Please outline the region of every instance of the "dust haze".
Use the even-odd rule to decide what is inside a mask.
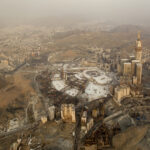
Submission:
[[[146,0],[92,0],[1,0],[0,3],[0,17],[1,23],[8,22],[6,23],[16,22],[14,23],[30,21],[35,19],[54,18],[60,19],[70,18],[74,18],[90,20],[111,21],[116,23],[123,24],[131,24],[146,25],[150,23],[149,20],[149,16],[150,12],[149,8],[150,4],[150,1]]]
[[[150,21],[149,17],[150,11],[150,0],[0,0],[0,150],[104,150],[150,150]]]

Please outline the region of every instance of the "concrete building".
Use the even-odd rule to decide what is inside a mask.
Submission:
[[[117,70],[119,75],[123,75],[124,69],[124,63],[128,63],[130,61],[127,59],[121,59],[119,63],[117,65]]]
[[[67,79],[67,75],[66,70],[65,72],[63,67],[61,73],[61,78],[65,80],[66,82]]]
[[[20,147],[22,140],[21,139],[17,139],[17,142],[15,142],[10,146],[10,150],[16,150],[20,149]]]
[[[123,75],[127,76],[131,76],[131,63],[130,62],[126,62],[125,64],[124,62],[123,71]]]
[[[142,76],[142,59],[141,61],[142,57],[142,43],[140,38],[140,34],[138,32],[138,37],[136,43],[135,53],[136,57],[134,56],[130,56],[130,59],[121,59],[120,62],[117,67],[118,73],[120,75],[121,75],[120,79],[120,83],[131,85],[131,84],[135,85],[139,85],[141,84]],[[128,79],[125,78],[127,75]],[[129,82],[130,81],[132,82]]]
[[[133,85],[137,85],[137,77],[135,76],[133,76],[132,83]]]
[[[115,89],[114,99],[120,104],[121,100],[126,97],[130,96],[130,87],[126,85],[120,85],[122,86],[117,86]]]
[[[52,80],[61,80],[61,75],[57,73],[58,74],[54,74]]]
[[[137,84],[141,84],[142,78],[142,64],[141,63],[137,63],[136,66],[136,74],[137,80]]]
[[[48,116],[49,114],[49,118],[51,121],[54,120],[55,116],[55,106],[50,106],[48,109],[48,114],[49,112]]]
[[[92,116],[93,118],[97,118],[100,112],[99,113],[99,109],[93,109],[92,112]]]
[[[117,66],[117,70],[118,74],[121,74],[122,70],[120,63],[118,63]]]
[[[131,55],[130,57],[129,55],[130,61],[135,60],[135,56],[133,55]]]
[[[89,118],[86,123],[81,125],[81,129],[85,135],[93,126],[94,124],[94,119],[93,118]]]
[[[88,131],[93,127],[94,123],[94,122],[93,118],[90,118],[87,123],[87,131]]]
[[[44,125],[47,121],[47,117],[46,116],[42,116],[41,119],[41,121]]]
[[[103,68],[106,72],[109,72],[111,69],[111,64],[107,63],[104,63]]]
[[[67,122],[71,122],[75,123],[76,121],[75,110],[75,108],[74,104],[62,104],[61,107],[61,117],[63,121]]]
[[[87,126],[87,111],[84,111],[81,117],[81,130],[85,132],[87,129],[86,124]]]
[[[132,75],[133,77],[136,73],[136,66],[135,68],[137,62],[138,63],[141,61],[137,60],[132,60],[132,66],[131,64],[132,71]]]
[[[81,124],[86,124],[87,122],[87,111],[84,111],[81,118]]]

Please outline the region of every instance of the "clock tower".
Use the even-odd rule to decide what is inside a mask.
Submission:
[[[138,36],[136,42],[136,49],[135,47],[136,55],[136,60],[139,60],[141,63],[142,55],[142,45],[140,32],[138,32]]]

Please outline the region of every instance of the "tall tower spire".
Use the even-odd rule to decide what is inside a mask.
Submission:
[[[138,31],[137,40],[140,41],[141,39],[141,35],[140,31]]]
[[[135,47],[136,55],[136,60],[140,60],[141,62],[142,56],[142,48],[141,35],[139,31],[138,33],[136,43],[136,49]]]

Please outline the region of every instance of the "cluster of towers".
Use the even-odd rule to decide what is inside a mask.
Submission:
[[[138,37],[136,41],[135,54],[135,56],[130,56],[129,59],[121,59],[119,63],[117,69],[118,69],[118,73],[120,76],[120,85],[117,86],[114,91],[114,99],[119,105],[121,101],[124,97],[135,96],[141,96],[140,87],[141,89],[142,77],[142,44],[140,36],[140,33],[138,33]]]
[[[130,56],[130,58],[128,59],[121,59],[118,65],[118,71],[119,75],[123,76],[120,78],[124,80],[124,81],[128,81],[130,84],[135,85],[141,85],[142,81],[142,44],[140,36],[140,33],[138,33],[138,37],[136,41],[135,54],[135,56]]]

